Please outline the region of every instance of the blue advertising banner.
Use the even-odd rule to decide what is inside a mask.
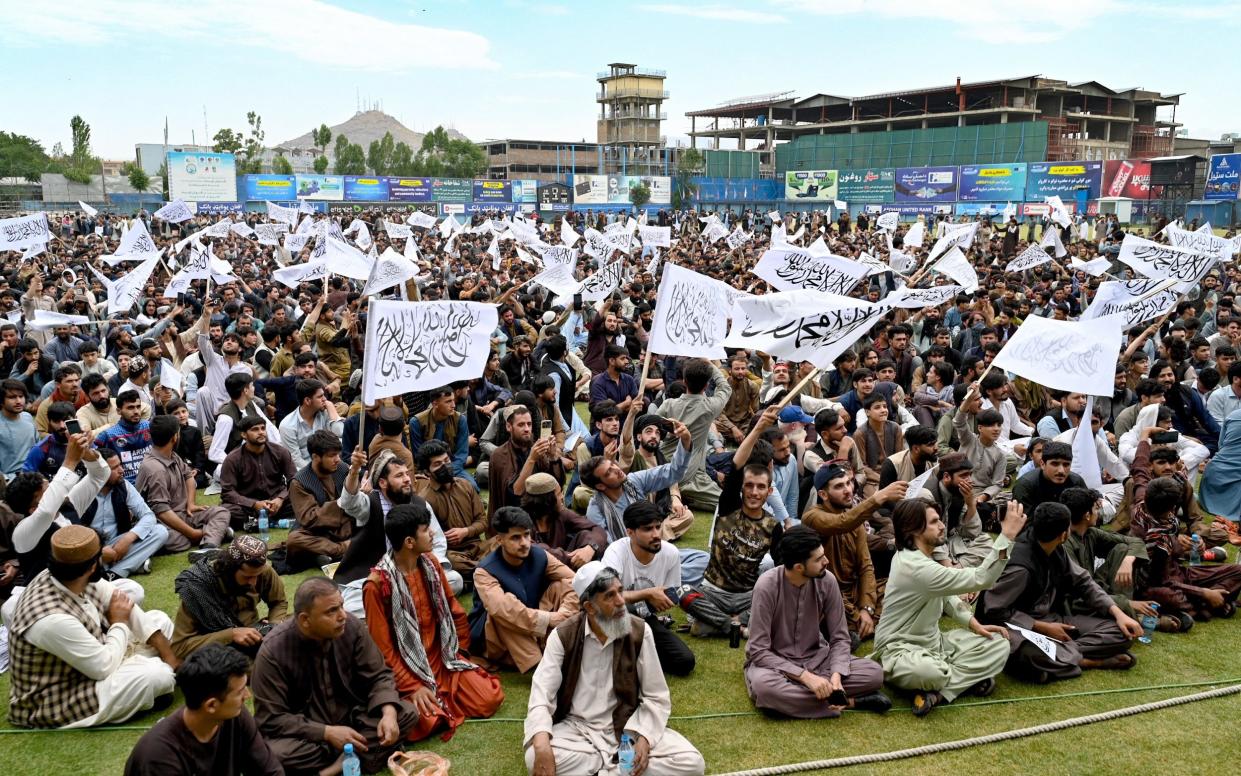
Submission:
[[[1027,167],[1025,163],[992,165],[964,165],[959,168],[958,201],[967,202],[993,202],[1022,201],[1026,190]]]
[[[512,194],[511,199],[513,203],[534,204],[538,203],[538,180],[521,179],[511,181],[511,186]]]
[[[511,181],[485,180],[473,180],[473,201],[478,202],[512,202],[512,188]]]
[[[958,167],[949,166],[935,167],[898,168],[895,172],[894,190],[896,202],[954,202],[957,198]]]
[[[898,212],[902,217],[907,216],[946,214],[951,214],[953,208],[953,204],[927,204],[884,204],[880,206],[883,212]]]
[[[244,199],[248,201],[260,201],[283,202],[296,200],[296,190],[295,177],[291,175],[244,175]]]
[[[198,215],[220,215],[236,213],[241,214],[244,208],[242,202],[198,202],[196,205],[196,211]]]
[[[379,177],[344,176],[344,196],[347,201],[389,201],[389,190],[386,177]]]
[[[392,201],[430,202],[432,198],[432,181],[428,178],[415,178],[387,177],[387,184],[389,196]]]
[[[472,201],[473,191],[472,179],[442,178],[430,179],[433,201],[444,203],[467,203]]]
[[[1211,200],[1238,200],[1241,189],[1241,153],[1213,155],[1210,159],[1209,169],[1205,186],[1204,199]]]
[[[894,193],[895,172],[894,168],[858,168],[860,169],[839,170],[837,198],[848,203],[884,203],[893,201]]]
[[[489,202],[484,202],[464,203],[461,207],[463,208],[462,212],[469,214],[494,212],[511,213],[516,212],[520,209],[517,204],[502,202]]]
[[[344,176],[303,174],[296,175],[297,199],[333,201],[344,201]]]
[[[1048,196],[1059,196],[1066,202],[1077,199],[1076,191],[1084,187],[1088,190],[1087,199],[1097,199],[1100,195],[1103,173],[1103,163],[1099,161],[1070,161],[1066,162],[1028,163],[1025,194],[1026,201],[1041,202]]]

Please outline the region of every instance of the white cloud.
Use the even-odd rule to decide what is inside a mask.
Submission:
[[[313,0],[200,0],[192,5],[141,0],[99,0],[78,4],[41,4],[0,1],[0,39],[8,45],[34,47],[49,44],[122,46],[153,37],[194,40],[195,44],[213,43],[274,51],[313,64],[348,70],[395,72],[432,68],[491,69],[498,67],[488,56],[491,44],[485,37],[471,32],[395,22]]]
[[[833,16],[862,15],[890,20],[916,21],[935,20],[957,28],[963,36],[1006,46],[1013,45],[1050,42],[1082,30],[1102,17],[1124,19],[1121,0],[1045,0],[1035,3],[1024,0],[885,0],[879,3],[872,0],[771,0],[775,5],[793,12]]]
[[[586,73],[567,70],[541,70],[539,71],[516,72],[508,74],[508,77],[515,80],[593,80],[593,75]]]
[[[646,4],[638,6],[638,10],[653,13],[689,17],[713,21],[722,21],[741,22],[753,24],[778,24],[787,22],[785,18],[777,14],[717,5]]]

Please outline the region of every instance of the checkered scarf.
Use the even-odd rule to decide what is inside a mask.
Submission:
[[[391,592],[391,609],[398,650],[403,660],[418,678],[434,692],[437,685],[423,645],[415,606],[403,573],[395,565],[393,555],[390,551],[384,555],[374,569],[386,578],[388,588]],[[478,668],[475,664],[458,658],[459,645],[454,619],[443,588],[437,563],[431,554],[421,554],[419,558],[419,566],[427,583],[436,617],[443,661],[450,671],[463,671]]]

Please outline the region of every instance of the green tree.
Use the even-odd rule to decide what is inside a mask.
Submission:
[[[242,173],[258,174],[262,172],[262,156],[265,133],[261,126],[262,122],[261,116],[254,111],[250,111],[246,113],[250,131],[249,136],[246,140],[243,152],[243,158]]]
[[[481,148],[467,140],[451,137],[443,127],[439,126],[426,135],[416,158],[417,174],[429,176],[441,176],[470,178],[481,174],[487,167],[486,157]]]
[[[41,174],[46,171],[52,161],[39,142],[27,136],[0,131],[0,177],[21,177],[30,182],[38,182]]]
[[[332,131],[326,124],[322,124],[318,129],[312,129],[311,136],[315,148],[319,149],[321,154],[325,153],[328,145],[331,141],[332,137]]]
[[[394,148],[390,162],[389,169],[389,174],[400,176],[417,175],[416,171],[413,152],[409,145],[403,142],[397,142]]]
[[[122,171],[127,177],[132,187],[139,192],[145,192],[150,188],[151,180],[150,176],[137,164],[131,162],[125,164]]]
[[[238,153],[243,147],[244,140],[242,135],[229,128],[221,128],[213,137],[214,144],[213,151],[217,153]]]
[[[395,148],[395,141],[390,132],[385,132],[384,138],[370,142],[367,154],[367,166],[377,175],[386,175],[390,170]]]
[[[166,159],[161,164],[157,174],[161,181],[161,191],[162,195],[166,200],[169,196],[170,190],[169,185],[167,164]]]
[[[333,172],[339,175],[362,175],[366,173],[366,154],[361,145],[349,142],[346,136],[338,135],[335,140],[334,153],[335,162]]]
[[[275,156],[272,163],[272,169],[273,173],[283,175],[289,175],[293,174],[293,167],[290,161],[281,153]]]
[[[72,142],[72,149],[65,164],[64,173],[69,180],[82,184],[86,184],[90,182],[91,175],[95,173],[98,166],[97,161],[92,157],[90,149],[90,140],[91,130],[89,124],[79,115],[74,115],[70,123]]]
[[[683,150],[678,160],[676,168],[676,183],[678,199],[676,205],[678,209],[682,204],[691,205],[697,196],[697,188],[692,182],[693,177],[700,176],[705,168],[705,159],[702,153],[694,148]]]
[[[651,195],[650,187],[644,183],[639,184],[631,187],[629,191],[629,199],[634,208],[639,210],[650,201]]]
[[[315,159],[313,163],[313,168],[317,174],[324,174],[327,172],[329,165],[329,161],[326,156],[321,155]]]
[[[334,160],[334,170],[335,174],[343,174],[343,166],[345,163],[350,143],[345,135],[341,134],[336,136],[333,152]]]

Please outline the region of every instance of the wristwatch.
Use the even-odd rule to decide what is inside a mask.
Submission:
[[[864,611],[872,617],[874,617],[876,612],[875,607],[871,606],[862,607]]]

